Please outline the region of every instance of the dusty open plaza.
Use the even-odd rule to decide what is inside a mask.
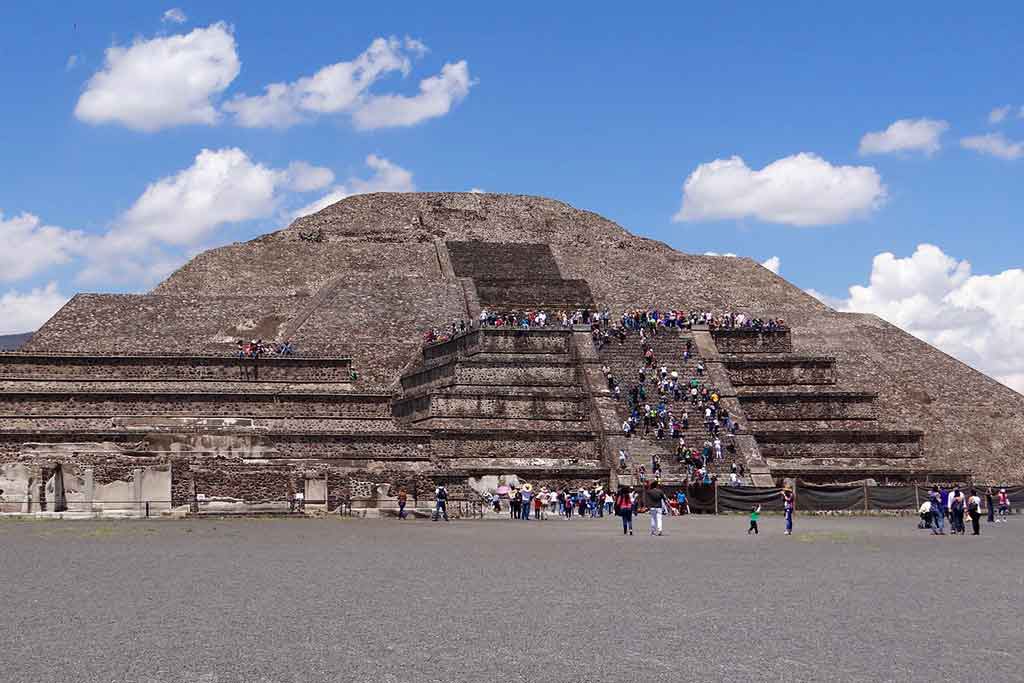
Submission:
[[[916,528],[916,517],[798,516],[793,537],[784,537],[782,517],[762,516],[760,537],[746,536],[747,519],[739,515],[668,518],[663,537],[650,537],[641,514],[635,537],[623,537],[617,518],[535,521],[488,520],[444,522],[341,519],[206,519],[179,521],[0,521],[0,573],[4,578],[3,681],[170,683],[520,681],[830,680],[835,681],[1022,680],[1024,656],[1016,609],[1021,595],[1024,527],[1015,518],[1004,524],[983,524],[982,537],[934,537]]]

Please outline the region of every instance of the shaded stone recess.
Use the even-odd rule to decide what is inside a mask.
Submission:
[[[1024,441],[1024,397],[873,316],[837,313],[750,259],[688,255],[629,232],[600,216],[548,198],[472,193],[380,194],[352,196],[271,235],[203,252],[146,295],[78,294],[16,354],[0,354],[0,461],[39,467],[89,465],[100,478],[121,477],[135,468],[170,464],[175,500],[186,500],[193,492],[269,501],[321,476],[334,503],[357,490],[367,506],[387,487],[415,484],[421,492],[444,480],[464,492],[469,478],[510,474],[553,483],[607,478],[620,439],[617,408],[606,393],[587,330],[475,330],[445,343],[422,347],[424,330],[476,318],[482,306],[498,310],[606,306],[615,314],[636,306],[727,311],[784,319],[789,329],[772,333],[729,330],[692,332],[710,377],[725,389],[722,400],[743,424],[738,455],[770,477],[806,476],[835,482],[864,476],[922,478],[933,472],[957,473],[980,482],[1024,480],[1019,444]],[[236,339],[293,340],[302,358],[261,363],[259,380],[237,376],[233,354]],[[616,361],[635,365],[638,349]]]

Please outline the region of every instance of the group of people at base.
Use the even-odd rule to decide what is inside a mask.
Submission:
[[[933,535],[945,535],[945,521],[949,520],[951,534],[966,535],[965,519],[970,518],[972,529],[972,535],[980,535],[982,508],[982,499],[975,488],[970,489],[967,495],[957,486],[950,490],[934,484],[929,492],[928,499],[922,503],[919,509],[921,520],[919,528],[930,529]],[[1010,502],[1004,487],[995,495],[990,487],[985,494],[985,506],[989,523],[1005,522],[1010,512]],[[998,510],[999,519],[995,518]]]

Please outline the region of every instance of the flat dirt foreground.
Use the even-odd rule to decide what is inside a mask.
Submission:
[[[982,537],[936,537],[915,528],[916,518],[797,517],[795,536],[783,537],[781,517],[762,516],[760,537],[747,537],[747,519],[740,516],[667,518],[664,537],[649,536],[646,516],[637,518],[635,537],[623,537],[618,518],[533,521],[500,520],[443,522],[339,519],[218,519],[114,522],[0,521],[0,575],[3,579],[0,680],[15,682],[272,683],[358,681],[366,683],[636,681],[847,681],[1024,680],[1024,633],[1017,613],[1024,590],[1024,518],[982,527]]]

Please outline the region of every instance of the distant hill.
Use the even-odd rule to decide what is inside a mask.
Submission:
[[[17,350],[31,339],[34,334],[30,332],[28,333],[5,335],[0,335],[0,350]]]

